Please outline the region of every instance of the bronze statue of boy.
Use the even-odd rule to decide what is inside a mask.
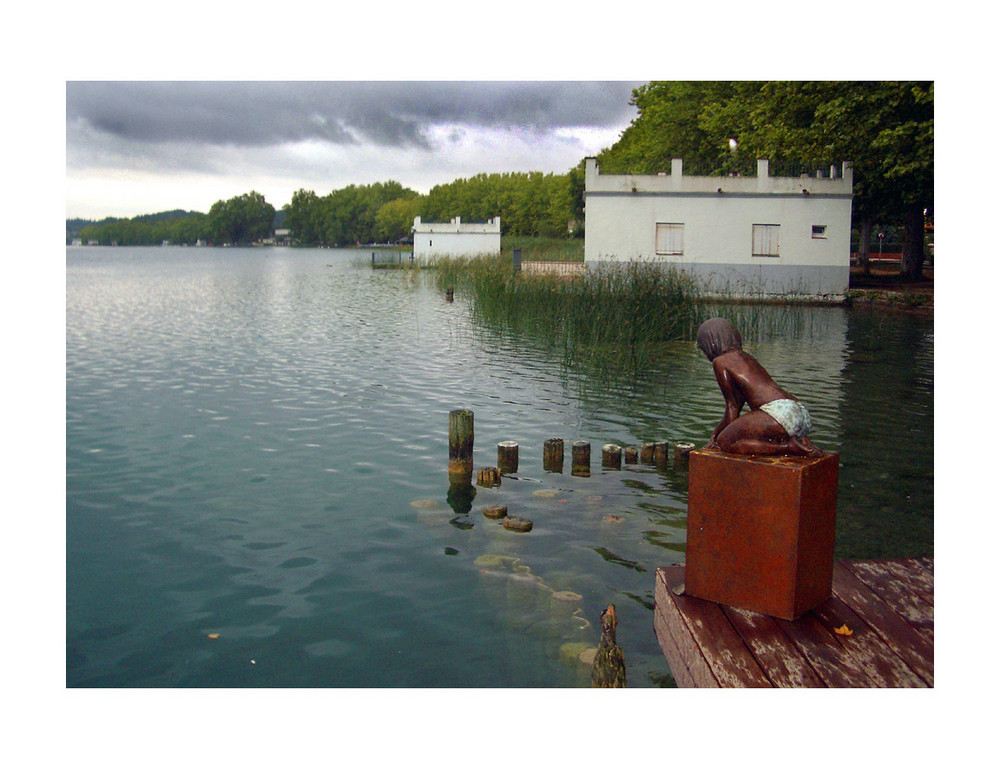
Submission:
[[[778,386],[757,360],[742,349],[742,339],[738,330],[729,322],[719,317],[701,323],[697,336],[697,345],[712,364],[717,381],[725,400],[725,411],[706,448],[718,448],[725,452],[746,455],[782,455],[817,456],[823,454],[806,438],[811,428],[810,414],[799,401]],[[741,416],[744,403],[751,409]]]

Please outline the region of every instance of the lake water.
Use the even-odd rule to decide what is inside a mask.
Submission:
[[[708,363],[690,342],[665,345],[646,372],[609,383],[566,365],[546,344],[475,326],[462,292],[449,304],[425,272],[370,269],[369,252],[346,250],[125,248],[67,248],[66,407],[67,685],[77,687],[561,687],[589,685],[589,669],[579,656],[598,641],[599,612],[614,602],[631,687],[674,685],[651,626],[655,568],[684,560],[687,475],[681,467],[600,469],[600,445],[687,440],[702,446],[722,414],[722,400]],[[748,309],[747,346],[780,383],[810,406],[815,444],[841,454],[836,552],[842,558],[933,555],[933,321],[927,318],[840,308]],[[475,411],[475,466],[496,465],[496,443],[512,439],[520,444],[520,468],[497,489],[476,488],[474,499],[450,493],[447,470],[449,410]],[[480,512],[493,502],[535,522],[529,533],[509,532]],[[544,472],[541,446],[551,436],[567,440],[565,474]],[[571,476],[568,445],[578,439],[592,445],[591,477]]]

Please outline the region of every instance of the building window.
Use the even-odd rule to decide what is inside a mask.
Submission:
[[[826,239],[826,225],[812,225],[812,239]]]
[[[753,224],[753,233],[752,256],[779,256],[779,235],[780,225],[774,224]]]
[[[684,225],[680,223],[656,223],[656,254],[661,255],[683,255],[684,251],[683,235]]]

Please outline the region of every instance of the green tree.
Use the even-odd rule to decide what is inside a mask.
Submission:
[[[315,192],[301,189],[293,193],[291,202],[282,207],[286,212],[285,226],[291,230],[291,237],[297,242],[310,245],[318,244],[320,240],[317,230],[317,217],[319,205],[319,199]]]
[[[266,202],[262,194],[253,191],[224,201],[217,201],[211,208],[208,215],[210,229],[217,244],[248,245],[270,236],[275,213],[274,207]]]
[[[500,215],[503,234],[517,236],[566,235],[568,221],[574,218],[575,201],[572,196],[569,175],[530,173],[481,174],[435,186],[421,202],[419,213],[427,221],[447,221],[457,216],[466,221],[484,221]]]
[[[729,160],[729,140],[733,136],[721,121],[709,119],[713,112],[724,106],[730,106],[737,85],[725,82],[679,81],[675,82],[652,82],[634,89],[631,104],[637,108],[638,114],[616,144],[599,154],[598,161],[603,173],[634,174],[651,174],[670,169],[672,158],[683,158],[685,174],[713,174],[719,172]]]
[[[375,219],[377,236],[380,241],[395,242],[407,237],[410,233],[414,219],[418,214],[421,200],[417,195],[404,198],[398,198],[387,202],[378,209]]]

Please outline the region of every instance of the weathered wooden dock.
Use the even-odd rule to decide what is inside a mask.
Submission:
[[[659,568],[656,573],[654,629],[678,687],[933,687],[933,558],[893,560],[839,561],[834,566],[832,597],[793,622],[682,595],[684,565]]]

